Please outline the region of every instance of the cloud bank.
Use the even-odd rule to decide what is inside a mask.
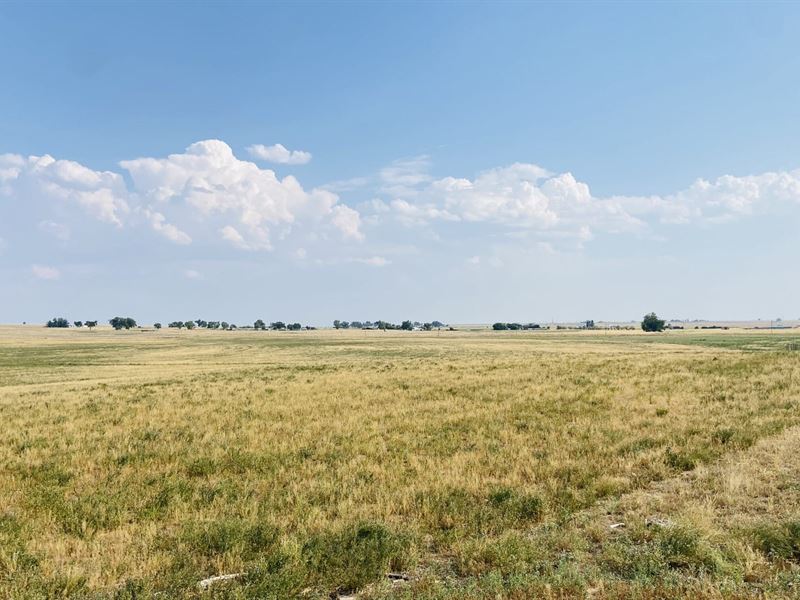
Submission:
[[[408,248],[415,231],[429,232],[425,239],[434,244],[458,236],[463,228],[483,227],[482,231],[500,232],[508,240],[530,236],[551,254],[561,242],[581,248],[598,234],[663,236],[670,228],[700,224],[710,226],[762,214],[777,213],[800,205],[800,169],[743,176],[724,175],[715,179],[699,179],[686,188],[667,195],[597,197],[589,185],[569,172],[554,173],[536,164],[520,163],[491,168],[469,177],[431,175],[432,161],[427,155],[397,160],[369,176],[338,180],[330,185],[307,189],[292,175],[280,177],[275,171],[237,157],[231,147],[221,140],[202,140],[180,152],[160,157],[141,157],[119,162],[119,172],[95,170],[77,162],[48,156],[0,155],[0,210],[12,216],[30,211],[31,228],[65,246],[76,241],[76,225],[94,221],[113,230],[145,228],[170,245],[189,247],[197,243],[253,253],[270,251],[285,243],[291,255],[304,258],[315,243],[360,245],[361,251],[347,251],[342,260],[383,267],[395,262],[385,257],[389,237],[396,248]],[[310,161],[311,154],[275,146],[250,145],[248,151],[259,158],[283,164],[301,164]],[[335,190],[369,195],[359,210],[343,203]],[[56,269],[35,265],[31,272],[41,280],[60,277]],[[460,260],[479,265],[481,258],[468,250]],[[373,228],[377,238],[368,235]]]
[[[739,177],[726,175],[713,180],[699,179],[686,189],[665,196],[625,196],[595,197],[587,183],[578,180],[569,172],[554,174],[535,164],[518,163],[481,172],[473,178],[446,177],[435,179],[426,175],[427,161],[417,159],[398,163],[380,172],[382,196],[364,205],[376,216],[383,218],[392,217],[409,226],[429,226],[439,222],[486,224],[508,229],[511,235],[523,231],[549,235],[573,237],[583,241],[591,240],[594,232],[643,234],[665,225],[707,224],[722,223],[747,216],[779,210],[783,206],[800,204],[800,170]]]
[[[164,239],[179,245],[191,245],[195,235],[186,230],[191,225],[201,232],[213,231],[216,239],[244,250],[272,250],[272,229],[277,228],[284,237],[294,228],[311,230],[327,236],[328,231],[337,233],[342,240],[363,240],[359,212],[340,203],[338,194],[322,189],[306,190],[292,175],[280,179],[273,170],[260,168],[255,163],[238,159],[227,144],[218,140],[206,140],[192,144],[183,152],[161,158],[145,157],[121,161],[120,166],[128,175],[131,182],[128,186],[122,174],[108,171],[96,171],[73,161],[55,159],[49,155],[41,156],[0,155],[0,195],[19,201],[77,206],[94,219],[119,227],[146,224]],[[42,221],[41,229],[63,239],[69,228],[49,221]],[[307,160],[304,153],[292,153],[288,160]]]

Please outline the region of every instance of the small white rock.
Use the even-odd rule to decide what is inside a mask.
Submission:
[[[241,577],[245,575],[245,573],[234,573],[232,574],[227,574],[215,576],[210,577],[200,581],[198,585],[201,589],[208,589],[212,585],[219,582],[224,581],[235,579]]]

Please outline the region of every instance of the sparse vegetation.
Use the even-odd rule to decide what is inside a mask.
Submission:
[[[313,332],[302,336],[238,331],[223,335],[199,326],[191,335],[166,329],[157,335],[118,335],[111,331],[47,333],[41,328],[0,329],[0,597],[198,597],[198,581],[222,573],[244,573],[205,594],[229,598],[323,598],[354,592],[361,598],[651,598],[792,597],[800,575],[800,430],[798,354],[786,351],[795,334],[688,331],[659,336],[622,332],[549,332],[530,336],[488,332]],[[390,571],[411,579],[396,586],[386,579]]]

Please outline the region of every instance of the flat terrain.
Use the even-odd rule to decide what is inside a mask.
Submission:
[[[790,598],[800,590],[800,337],[795,332],[675,331],[662,334],[585,332],[402,332],[356,331],[280,332],[52,330],[28,327],[0,328],[0,597],[323,598],[352,595],[362,598]],[[245,573],[202,590],[197,583],[209,576]],[[393,582],[386,573],[402,574],[408,581]]]

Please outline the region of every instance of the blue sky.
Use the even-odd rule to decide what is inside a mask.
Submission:
[[[41,321],[56,315],[85,320],[127,313],[145,322],[201,318],[247,323],[256,318],[326,324],[335,318],[466,322],[633,319],[650,310],[675,318],[749,319],[800,316],[800,285],[796,277],[800,209],[800,8],[790,4],[527,4],[519,3],[129,4],[29,3],[0,6],[0,322]]]

